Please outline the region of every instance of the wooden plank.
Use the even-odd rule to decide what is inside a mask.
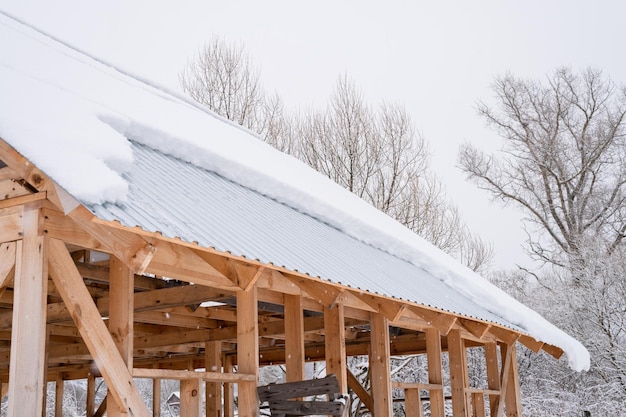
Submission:
[[[489,395],[490,406],[490,410],[495,410],[498,408],[498,404],[500,400],[500,377],[498,361],[498,355],[497,344],[494,342],[490,342],[484,344],[486,364],[487,380],[487,385],[490,390],[498,391],[498,395]]]
[[[502,341],[508,345],[514,344],[520,337],[521,335],[517,333],[512,330],[508,330],[497,326],[492,326],[490,330],[491,333],[496,336],[498,340]]]
[[[95,376],[93,373],[89,373],[87,380],[86,408],[86,417],[92,417],[95,411],[95,391],[96,387],[95,380]]]
[[[149,413],[127,367],[118,351],[116,346],[86,288],[83,281],[74,264],[72,259],[63,242],[55,239],[49,239],[50,250],[49,269],[54,282],[70,312],[79,331],[90,352],[95,359],[99,369],[106,381],[111,393],[116,399],[118,407],[127,409],[130,415],[148,417]]]
[[[421,308],[411,307],[409,308],[416,314],[420,316],[431,326],[438,328],[442,335],[446,336],[456,323],[457,317],[447,314],[433,311]]]
[[[484,394],[481,392],[471,392],[472,404],[472,417],[485,417],[486,414]]]
[[[108,326],[109,331],[115,343],[123,361],[131,371],[133,367],[133,328],[134,274],[127,265],[116,257],[112,255],[110,259],[109,321]],[[108,417],[121,417],[125,410],[116,406],[114,396],[109,396],[110,404],[107,405],[108,412],[107,413]]]
[[[324,415],[341,416],[345,406],[343,402],[335,401],[278,401],[272,403],[271,409],[272,415],[291,415],[295,416],[316,415]]]
[[[235,402],[234,395],[234,384],[230,383],[224,383],[223,389],[224,399],[224,417],[234,417],[234,406]],[[233,365],[233,356],[224,356],[223,362],[224,368],[224,373],[227,374],[233,373],[234,366]]]
[[[340,394],[348,394],[347,377],[346,373],[347,365],[345,339],[345,324],[344,313],[342,304],[337,304],[332,308],[324,307],[324,314],[325,350],[326,374],[336,374],[340,387]]]
[[[214,381],[206,381],[205,386],[205,392],[206,414],[209,416],[222,417],[222,386],[220,382]],[[222,368],[221,357],[222,343],[219,341],[210,341],[205,343],[205,368],[207,372],[221,373]]]
[[[12,279],[14,275],[14,269],[16,261],[16,242],[8,242],[0,244],[0,289],[4,289],[8,286]]]
[[[55,382],[55,404],[54,413],[55,417],[63,417],[63,408],[64,386],[64,381],[60,375]]]
[[[180,381],[180,417],[200,417],[202,410],[202,404],[200,392],[201,388],[200,379],[185,379]]]
[[[153,379],[155,378],[177,380],[192,379],[198,379],[206,381],[223,382],[229,382],[233,383],[242,382],[256,382],[257,377],[253,374],[219,372],[178,370],[166,369],[134,368],[132,372],[134,378],[148,378]]]
[[[278,401],[291,399],[295,398],[322,395],[335,394],[339,392],[339,382],[334,374],[321,378],[285,383],[273,383],[263,386],[257,388],[259,399],[262,403],[266,401],[272,403]]]
[[[300,381],[305,378],[305,372],[304,367],[305,363],[304,352],[304,322],[302,300],[301,295],[292,295],[286,294],[284,299],[285,317],[284,325],[285,327],[285,352],[286,382]]]
[[[19,206],[15,207],[0,209],[0,242],[4,243],[5,242],[16,241],[22,238],[23,234],[23,221],[24,211],[23,206]]]
[[[439,330],[434,327],[425,328],[428,372],[429,383],[436,386],[443,386],[443,374],[441,336]],[[430,408],[432,417],[444,417],[445,411],[443,390],[436,390],[430,389]]]
[[[307,293],[311,297],[323,305],[326,309],[331,308],[336,304],[338,298],[342,291],[342,289],[326,283],[321,282],[319,279],[307,278],[289,275],[285,275],[288,279],[296,285],[303,291]]]
[[[161,379],[155,378],[153,379],[152,392],[153,396],[152,401],[152,417],[161,417]]]
[[[405,303],[387,299],[364,293],[361,295],[356,296],[368,305],[374,309],[374,311],[383,314],[391,322],[395,322],[400,318],[407,307]]]
[[[157,251],[157,247],[150,241],[147,241],[135,234],[119,229],[107,227],[92,220],[95,216],[88,211],[85,207],[80,206],[70,214],[70,217],[92,236],[102,245],[106,252],[113,254],[121,261],[126,264],[133,273],[138,274],[144,273],[148,265]]]
[[[538,341],[533,338],[529,336],[523,335],[521,335],[519,339],[520,343],[521,343],[535,353],[539,353],[539,351],[543,348],[544,344],[543,342]]]
[[[501,343],[500,345],[500,349],[502,366],[502,370],[500,376],[500,400],[497,409],[491,411],[492,415],[495,414],[496,417],[503,417],[506,403],[506,394],[508,385],[510,381],[509,375],[511,368],[511,357],[513,356],[513,352],[515,348]]]
[[[468,319],[460,319],[460,324],[464,327],[473,335],[478,339],[482,339],[488,332],[492,325]]]
[[[237,291],[241,289],[238,285],[208,263],[199,255],[200,253],[184,246],[176,245],[163,241],[158,241],[158,248],[146,270],[146,272],[155,274],[159,276],[174,277],[180,280],[233,291]]]
[[[30,416],[38,416],[42,414],[42,402],[45,385],[45,376],[46,312],[48,273],[48,241],[41,235],[39,209],[25,208],[23,215],[23,240],[17,242],[14,287],[14,296],[9,381],[9,401],[7,417]]]
[[[241,382],[238,386],[238,415],[241,417],[256,417],[258,414],[258,406],[256,386],[256,379],[258,375],[259,363],[259,344],[258,311],[257,289],[254,285],[249,291],[241,291],[236,294],[237,300],[237,356],[238,372],[255,376],[255,382]]]
[[[469,413],[465,390],[469,384],[467,370],[467,365],[465,345],[458,329],[452,329],[448,335],[448,348],[450,367],[450,381],[452,398],[453,414],[454,417],[466,417]]]
[[[370,326],[370,353],[369,357],[371,377],[370,375],[371,390],[371,394],[374,401],[374,405],[373,415],[377,417],[391,417],[393,414],[390,365],[390,350],[388,318],[384,314],[378,313],[371,313]]]
[[[373,408],[374,409],[372,396],[368,393],[351,371],[348,367],[347,372],[347,379],[349,388],[357,395],[366,408],[372,412]]]
[[[555,346],[548,344],[544,344],[542,347],[543,350],[552,356],[556,359],[560,359],[564,352],[563,350]]]
[[[410,388],[404,390],[405,410],[405,417],[424,417],[423,407],[421,402],[419,390]]]
[[[99,406],[94,414],[94,417],[103,417],[107,410],[107,396],[105,396],[105,397]]]
[[[508,381],[505,394],[506,408],[506,417],[522,417],[522,413],[520,393],[518,369],[517,364],[516,350],[515,345],[509,347],[510,354],[509,358],[510,364],[509,363],[510,368],[508,374]]]

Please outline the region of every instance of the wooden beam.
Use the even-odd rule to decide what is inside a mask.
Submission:
[[[23,216],[24,210],[23,206],[18,206],[14,207],[11,207],[0,209],[0,242],[4,243],[7,242],[16,241],[22,238],[23,232]]]
[[[258,377],[259,361],[259,344],[258,311],[257,289],[254,285],[249,291],[241,291],[236,294],[237,300],[237,354],[238,372],[245,374],[250,374],[255,376],[255,382],[240,382],[238,388],[238,409],[240,417],[256,417],[258,414],[258,404],[256,386],[256,378]]]
[[[230,383],[224,383],[223,391],[224,395],[224,417],[234,417],[234,406],[235,402],[234,393],[234,384]],[[233,373],[234,366],[233,365],[233,356],[224,356],[223,361],[224,369],[224,373],[228,374]]]
[[[393,413],[390,364],[390,347],[388,318],[380,313],[371,313],[370,325],[371,329],[370,334],[370,346],[371,350],[369,356],[371,377],[370,375],[371,390],[371,394],[374,401],[374,410],[372,410],[374,417],[391,417]]]
[[[330,284],[322,282],[318,279],[300,277],[288,275],[285,275],[287,278],[310,296],[323,305],[327,309],[333,307],[342,291],[343,290]]]
[[[466,352],[465,344],[458,329],[452,329],[447,336],[448,342],[448,348],[450,367],[450,381],[452,398],[453,414],[454,417],[467,417],[469,410],[467,398],[465,391],[469,384],[468,378]]]
[[[508,347],[507,353],[510,352],[510,355],[506,354],[510,363],[505,394],[506,408],[506,417],[522,417],[522,413],[520,393],[519,378],[515,345],[513,345]]]
[[[15,417],[27,415],[38,416],[42,414],[45,379],[46,312],[48,273],[48,240],[43,237],[40,225],[39,209],[26,207],[23,213],[23,239],[17,242],[14,287],[14,296],[9,381],[9,394],[8,417]]]
[[[133,367],[133,328],[134,274],[127,265],[116,257],[111,255],[110,264],[109,318],[108,327],[123,361],[130,371]],[[117,407],[113,396],[109,396],[110,404],[107,405],[108,413],[108,417],[121,417],[125,412],[124,408]]]
[[[114,255],[130,269],[134,274],[143,274],[157,251],[157,247],[151,242],[147,241],[135,234],[118,229],[105,226],[96,222],[92,221],[95,216],[82,206],[70,213],[70,217],[99,242],[105,251]]]
[[[535,339],[529,336],[523,335],[521,335],[518,341],[531,350],[535,353],[539,353],[539,351],[543,348],[544,344],[543,342],[538,341]]]
[[[347,375],[346,371],[347,367],[345,336],[345,324],[344,313],[342,304],[337,304],[332,308],[325,307],[324,312],[325,350],[326,371],[327,375],[332,374],[336,374],[340,388],[342,394],[348,394]]]
[[[205,390],[206,416],[222,417],[222,386],[220,382],[210,381],[205,382]],[[222,343],[219,341],[210,341],[205,343],[205,368],[207,372],[221,373],[222,369]]]
[[[63,242],[55,239],[49,239],[50,250],[49,269],[54,282],[70,312],[79,331],[90,352],[96,361],[98,368],[105,379],[112,395],[116,398],[116,404],[121,408],[125,408],[131,416],[149,417],[149,413],[127,367],[118,351],[116,346],[86,288],[83,281],[74,264],[72,259]]]
[[[362,295],[358,295],[357,297],[378,312],[382,314],[391,322],[397,321],[405,310],[407,306],[405,303],[391,300],[364,293]]]
[[[487,334],[489,330],[492,326],[489,324],[467,319],[460,319],[460,324],[470,332],[474,336],[479,339],[481,339]]]
[[[457,317],[448,314],[425,309],[421,308],[411,307],[410,308],[413,312],[424,319],[429,326],[437,327],[442,335],[446,336],[455,325],[457,321]]]
[[[357,395],[366,408],[372,412],[374,408],[372,396],[368,393],[351,371],[348,367],[346,371],[347,375],[347,380],[349,388]]]
[[[292,295],[286,294],[284,303],[285,315],[285,319],[284,323],[285,331],[285,353],[286,375],[286,382],[291,382],[300,381],[305,379],[305,372],[304,367],[305,363],[304,352],[304,332],[305,334],[302,300],[301,295]]]
[[[257,376],[253,374],[220,372],[210,371],[203,371],[162,369],[144,368],[134,368],[132,372],[134,378],[148,378],[153,379],[157,378],[162,379],[180,380],[189,379],[199,379],[204,381],[237,383],[244,382],[252,382],[256,383]]]
[[[428,374],[429,384],[431,384],[443,387],[443,375],[441,334],[436,327],[425,328],[427,361],[428,365]],[[444,395],[443,390],[430,390],[430,408],[432,417],[445,417]]]
[[[510,381],[509,374],[511,371],[511,360],[515,347],[507,345],[503,343],[499,343],[501,356],[502,368],[500,376],[500,400],[498,404],[497,409],[492,411],[492,414],[495,414],[496,417],[503,417],[506,404],[506,396],[508,385]]]

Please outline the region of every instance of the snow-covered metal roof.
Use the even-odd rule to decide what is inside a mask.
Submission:
[[[369,292],[409,301],[446,311],[497,323],[519,330],[526,331],[495,314],[490,312],[423,269],[393,255],[354,238],[332,226],[296,209],[212,172],[131,140],[134,163],[124,175],[129,185],[127,201],[121,204],[108,203],[88,206],[100,219],[121,222],[124,226],[141,228],[148,231],[157,231],[170,238],[178,238],[187,242],[196,242],[201,246],[258,261]]]
[[[579,342],[384,214],[295,159],[273,149],[250,132],[232,124],[184,96],[155,85],[93,57],[0,13],[0,136],[68,192],[103,220],[117,220],[121,223],[253,259],[367,291],[406,300],[519,329],[541,341],[563,348],[573,369],[588,368],[589,354]]]

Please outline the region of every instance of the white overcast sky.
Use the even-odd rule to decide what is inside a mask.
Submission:
[[[56,1],[0,0],[0,10],[128,71],[173,89],[178,89],[178,73],[202,43],[216,34],[229,41],[242,42],[260,68],[263,84],[283,97],[288,107],[324,104],[339,75],[346,73],[360,86],[366,99],[374,103],[384,100],[404,102],[417,127],[430,144],[434,167],[471,228],[496,246],[496,265],[507,268],[526,261],[519,246],[525,238],[517,213],[489,201],[488,196],[463,179],[463,174],[455,167],[458,144],[469,141],[487,149],[499,149],[499,139],[485,127],[475,113],[476,100],[490,101],[491,97],[489,86],[494,77],[507,71],[523,77],[543,78],[559,66],[568,66],[576,70],[590,66],[601,69],[620,85],[626,82],[626,63],[625,42],[626,2],[618,1],[441,1],[219,1]]]

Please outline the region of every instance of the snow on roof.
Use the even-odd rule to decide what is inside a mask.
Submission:
[[[125,174],[134,161],[131,138],[138,143],[212,172],[306,214],[358,240],[420,268],[488,311],[519,327],[538,340],[560,347],[566,353],[570,367],[576,370],[589,369],[589,353],[580,343],[541,317],[400,224],[294,158],[274,150],[249,131],[234,125],[184,96],[152,84],[75,49],[0,12],[0,136],[51,177],[68,192],[87,206],[124,205],[129,196],[129,184]],[[404,293],[387,295],[409,299]]]

